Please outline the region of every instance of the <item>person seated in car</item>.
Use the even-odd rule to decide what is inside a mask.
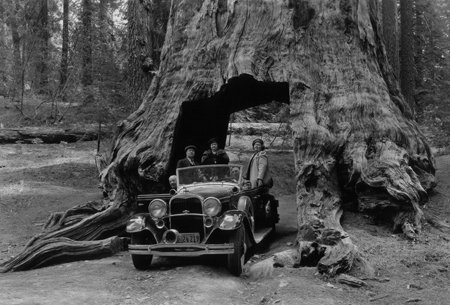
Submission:
[[[229,162],[229,158],[227,154],[224,149],[219,149],[218,142],[216,138],[211,138],[208,142],[210,148],[204,152],[201,159],[201,163],[202,165],[223,164],[228,164]]]
[[[233,167],[231,170],[231,178],[232,182],[237,183],[239,183],[240,173],[240,169],[237,167]]]
[[[180,168],[184,168],[193,166],[197,166],[200,164],[194,159],[197,147],[193,145],[189,145],[185,147],[186,158],[180,159],[177,163],[177,169]],[[193,172],[192,173],[191,171],[189,180],[193,182],[206,181],[206,178],[203,172],[199,170]]]
[[[177,190],[177,176],[175,175],[171,175],[168,180],[169,180],[169,184],[171,189]]]
[[[255,152],[251,158],[247,167],[244,173],[243,177],[245,181],[244,185],[250,185],[251,188],[254,188],[263,186],[272,187],[273,185],[273,181],[269,173],[269,164],[268,157],[266,153],[263,140],[258,138],[252,142],[252,146]]]
[[[197,161],[194,159],[197,147],[193,145],[189,145],[185,147],[185,151],[186,157],[178,161],[177,164],[176,168],[182,168],[186,167],[199,165]]]
[[[229,158],[227,154],[223,149],[219,149],[218,142],[216,138],[211,138],[208,142],[210,148],[203,153],[201,160],[202,165],[229,164]],[[209,179],[211,181],[217,181],[223,178],[228,172],[227,168],[210,168],[204,170],[205,174]]]

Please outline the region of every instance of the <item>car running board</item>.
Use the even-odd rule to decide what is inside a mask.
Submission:
[[[273,228],[263,228],[256,230],[254,234],[254,238],[257,245],[258,244],[273,231]]]

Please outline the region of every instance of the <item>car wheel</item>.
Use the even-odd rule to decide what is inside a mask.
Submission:
[[[133,264],[136,269],[141,270],[146,270],[150,268],[153,256],[154,255],[149,255],[131,254]],[[154,244],[154,238],[151,236],[146,235],[141,232],[140,233],[136,233],[131,235],[131,244],[147,245]]]
[[[234,275],[238,276],[242,273],[245,260],[246,245],[245,244],[245,229],[243,225],[231,234],[230,243],[234,243],[234,253],[227,255],[227,267],[230,272]]]

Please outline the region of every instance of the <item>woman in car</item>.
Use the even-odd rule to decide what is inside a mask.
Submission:
[[[222,164],[228,164],[229,162],[229,158],[227,154],[224,149],[219,149],[218,144],[217,138],[213,138],[208,141],[210,148],[203,153],[201,160],[201,164],[203,165]]]

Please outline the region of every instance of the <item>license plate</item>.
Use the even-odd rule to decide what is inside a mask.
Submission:
[[[198,233],[180,233],[179,238],[177,241],[179,243],[199,243],[200,241],[200,234]]]

